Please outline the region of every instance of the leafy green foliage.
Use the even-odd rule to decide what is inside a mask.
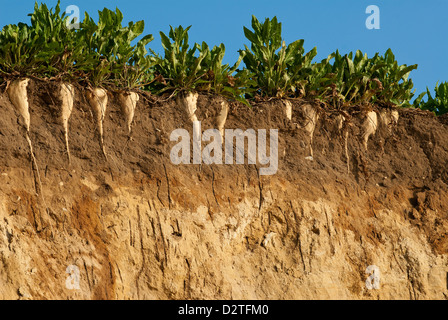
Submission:
[[[413,88],[413,83],[409,76],[411,71],[417,69],[417,65],[413,65],[409,66],[405,65],[398,65],[394,55],[389,48],[383,56],[375,56],[371,62],[375,69],[372,78],[378,79],[382,85],[382,89],[373,101],[375,103],[382,105],[389,105],[402,106],[407,105],[414,95]]]
[[[31,33],[28,25],[21,23],[17,25],[8,25],[3,28],[0,34],[0,69],[4,76],[9,75],[28,74],[38,66],[35,60],[36,50],[37,46],[33,44],[37,42],[36,37],[31,37]]]
[[[439,86],[438,81],[434,90],[435,94],[434,99],[431,94],[428,88],[426,92],[424,92],[418,96],[414,102],[414,106],[419,108],[423,110],[428,110],[435,113],[437,115],[442,115],[448,112],[448,82],[442,82]],[[428,99],[426,102],[422,100],[425,95],[428,95]]]
[[[352,52],[343,56],[337,51],[333,53],[319,63],[313,64],[305,86],[305,95],[309,97],[315,97],[320,100],[327,102],[336,107],[356,105],[356,104],[375,103],[380,105],[389,106],[395,105],[400,106],[408,104],[413,95],[412,89],[413,85],[412,80],[408,80],[409,73],[413,70],[417,68],[417,65],[407,66],[398,64],[390,48],[383,57],[377,53],[374,57],[370,58],[359,50],[354,55]],[[329,62],[334,59],[333,63]]]
[[[233,76],[241,62],[243,58],[241,54],[239,59],[232,67],[228,64],[224,64],[225,48],[224,43],[214,47],[210,50],[209,46],[204,42],[201,45],[196,43],[191,49],[188,41],[189,37],[188,33],[191,27],[184,28],[180,26],[176,28],[171,27],[168,36],[160,32],[162,43],[165,53],[163,58],[156,55],[157,61],[155,66],[156,78],[156,92],[161,93],[168,91],[174,94],[183,91],[203,91],[226,96],[247,103],[243,97],[249,90],[250,83],[252,83],[248,72],[243,72],[237,77]]]
[[[292,43],[287,46],[281,35],[282,29],[282,25],[278,22],[276,16],[272,20],[266,19],[264,23],[260,23],[254,15],[252,19],[253,32],[244,26],[244,32],[246,37],[251,43],[250,50],[246,45],[244,50],[240,50],[240,53],[244,55],[244,62],[248,71],[254,74],[254,79],[257,83],[258,94],[263,96],[280,97],[291,95],[296,92],[296,86],[301,84],[301,80],[304,80],[304,75],[311,70],[311,62],[317,53],[316,48],[304,55],[305,50],[303,49],[304,40],[298,40]]]
[[[413,83],[408,78],[411,71],[417,68],[417,65],[407,66],[398,64],[390,48],[382,57],[378,53],[371,59],[360,51],[343,55],[336,51],[320,62],[314,64],[312,61],[316,55],[316,48],[305,54],[303,46],[304,40],[298,40],[287,46],[281,36],[281,25],[275,16],[272,20],[266,19],[264,23],[260,23],[256,17],[252,17],[252,31],[244,27],[245,37],[250,40],[252,44],[250,50],[247,46],[240,52],[245,54],[244,61],[249,72],[253,73],[253,77],[257,84],[257,94],[273,97],[286,97],[297,96],[320,100],[335,107],[339,107],[367,103],[375,103],[386,106],[395,105],[400,106],[408,104],[413,95]]]
[[[333,67],[329,62],[335,57],[335,53],[332,53],[325,59],[318,63],[311,64],[311,69],[305,80],[300,82],[301,84],[299,91],[300,96],[305,97],[311,99],[317,99],[323,101],[327,101],[333,98],[338,96],[335,83],[336,73],[333,73]]]
[[[155,66],[155,70],[158,75],[156,83],[157,92],[161,93],[167,91],[189,91],[193,90],[200,84],[199,80],[204,76],[205,72],[201,67],[201,63],[205,57],[210,53],[206,50],[199,52],[199,56],[195,56],[197,46],[190,48],[188,41],[189,37],[188,32],[191,26],[185,29],[181,26],[174,28],[170,25],[170,31],[167,37],[162,31],[160,33],[165,54],[164,58],[156,56],[157,62]]]
[[[118,90],[148,89],[158,94],[167,92],[172,96],[181,91],[201,91],[225,96],[248,104],[247,100],[258,96],[284,98],[299,97],[318,101],[336,108],[347,108],[354,105],[375,104],[382,106],[410,106],[413,84],[409,75],[418,65],[399,65],[390,49],[383,55],[377,54],[370,58],[359,50],[343,55],[336,51],[320,62],[312,62],[317,53],[315,48],[305,54],[304,40],[298,40],[287,45],[282,37],[282,24],[274,17],[261,23],[253,16],[250,30],[245,27],[243,32],[252,45],[240,51],[239,59],[234,65],[224,64],[225,50],[224,44],[211,48],[204,42],[190,47],[188,33],[191,27],[171,27],[168,35],[160,32],[164,54],[163,58],[150,49],[150,55],[146,47],[153,39],[152,35],[145,36],[136,41],[144,32],[144,21],[132,22],[123,27],[123,15],[119,9],[113,11],[106,8],[99,12],[99,19],[97,23],[86,13],[79,30],[67,28],[67,18],[59,3],[51,10],[44,4],[35,4],[34,12],[30,14],[31,24],[6,25],[0,32],[0,78],[7,80],[14,78],[32,76],[40,78],[78,82],[88,86],[100,86]],[[447,100],[448,84],[442,83],[436,90],[435,99],[428,91],[417,98],[413,105],[441,114],[447,112]],[[428,102],[422,102],[424,94],[428,94]],[[238,69],[243,60],[246,67]]]
[[[120,10],[116,8],[115,12],[106,8],[99,12],[99,20],[97,25],[86,12],[85,18],[78,33],[80,43],[87,44],[83,48],[78,60],[79,68],[88,75],[87,80],[96,86],[104,84],[114,85],[120,88],[132,89],[138,87],[144,86],[146,81],[150,77],[149,72],[150,68],[154,65],[155,59],[148,56],[145,46],[154,39],[152,35],[148,35],[144,37],[134,46],[131,45],[132,41],[142,34],[144,29],[144,21],[131,22],[125,27],[122,26],[123,16]]]
[[[333,53],[319,63],[313,65],[311,74],[307,83],[309,95],[313,96],[317,96],[319,100],[330,102],[334,107],[359,104],[369,102],[374,94],[381,89],[381,85],[373,74],[377,67],[368,59],[367,55],[358,50],[354,56],[352,52],[343,56],[337,51]],[[329,62],[334,59],[332,64]]]
[[[0,68],[3,73],[8,76],[19,76],[41,74],[49,77],[67,73],[73,65],[73,60],[70,59],[71,53],[75,50],[76,44],[74,32],[67,29],[65,25],[65,13],[60,14],[60,6],[58,2],[54,12],[44,4],[38,5],[36,2],[34,11],[31,15],[31,26],[21,23],[17,25],[9,25],[4,27],[0,34]]]
[[[37,71],[48,77],[62,76],[67,74],[71,74],[74,70],[74,60],[77,51],[78,53],[76,34],[73,30],[69,30],[66,25],[66,19],[65,12],[61,13],[59,1],[54,12],[44,4],[38,5],[36,2],[34,11],[31,15],[31,26],[32,34],[35,34],[39,42],[38,51],[35,57],[41,68]]]
[[[201,46],[196,43],[197,50],[205,55],[201,65],[202,69],[205,73],[201,80],[198,81],[203,85],[198,89],[201,89],[231,98],[242,102],[248,104],[244,96],[251,91],[250,87],[256,83],[252,80],[251,81],[249,72],[241,72],[237,78],[234,74],[244,57],[244,55],[240,55],[239,59],[231,68],[229,64],[224,64],[225,48],[224,44],[216,45],[211,51],[204,41]]]
[[[79,30],[72,30],[67,27],[67,18],[61,10],[59,1],[54,10],[49,8],[44,4],[35,4],[34,12],[30,14],[31,20],[31,25],[23,24],[5,26],[0,34],[0,69],[5,77],[36,76],[52,79],[59,79],[75,81],[82,81],[95,86],[107,85],[118,88],[132,89],[143,86],[152,75],[149,71],[155,62],[154,58],[147,55],[145,46],[153,39],[152,35],[144,36],[135,46],[131,45],[132,41],[142,34],[144,27],[144,21],[130,22],[127,27],[122,27],[123,15],[119,10],[113,11],[106,9],[100,11],[98,25],[87,13]]]

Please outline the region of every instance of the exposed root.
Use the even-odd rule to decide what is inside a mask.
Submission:
[[[100,144],[103,154],[107,160],[107,155],[105,149],[103,131],[103,126],[106,110],[108,99],[106,90],[101,88],[95,88],[91,89],[89,88],[86,93],[87,98],[92,109],[95,120],[100,137]]]
[[[139,100],[139,96],[137,93],[133,92],[124,92],[118,94],[118,99],[122,109],[126,122],[128,130],[129,136],[131,133],[131,127],[134,117],[136,107],[137,103]]]
[[[15,80],[10,83],[7,90],[9,98],[16,109],[19,113],[24,123],[24,127],[28,133],[30,129],[30,120],[29,105],[27,93],[27,87],[30,79],[23,79],[21,80]]]
[[[398,123],[399,115],[398,111],[396,110],[390,110],[384,109],[379,113],[380,123],[380,124],[386,128],[387,128],[388,132],[391,133],[394,126]]]
[[[33,149],[31,140],[29,136],[29,133],[26,133],[26,138],[30,149],[30,153],[33,166],[34,170],[33,169],[35,183],[36,193],[41,196],[45,208],[47,211],[48,205],[47,207],[46,202],[43,193],[42,181],[41,180],[40,173],[36,157],[35,157]]]
[[[369,112],[368,112],[364,121],[362,125],[361,131],[361,135],[364,147],[364,148],[367,152],[368,149],[368,143],[369,137],[373,134],[375,134],[378,127],[378,120],[376,112],[372,111],[371,111]]]
[[[336,124],[338,132],[341,132],[342,134],[343,139],[344,143],[344,148],[345,156],[347,167],[347,173],[351,172],[350,171],[350,166],[348,148],[348,119],[343,115],[341,114],[336,117]]]
[[[64,129],[65,140],[68,157],[69,165],[71,162],[71,156],[69,147],[68,130],[69,132],[68,126],[69,120],[73,109],[74,97],[74,88],[71,84],[63,83],[62,82],[60,90],[60,94],[62,102],[61,107],[62,122]]]
[[[178,95],[177,98],[177,102],[187,113],[191,122],[195,122],[199,121],[195,113],[197,109],[197,107],[198,93],[188,92],[188,93],[181,95],[183,94]],[[200,132],[195,132],[196,136],[200,136]],[[195,127],[195,130],[200,130],[199,127]]]
[[[29,146],[31,158],[32,163],[35,183],[36,193],[41,196],[45,210],[48,208],[44,197],[43,192],[42,183],[38,166],[37,160],[34,154],[32,143],[29,135],[30,131],[30,121],[29,104],[27,91],[27,87],[29,83],[30,79],[24,79],[20,80],[15,80],[9,85],[7,90],[9,98],[21,117],[23,121],[23,125],[26,130],[26,134],[25,136]]]
[[[218,115],[216,119],[216,121],[218,129],[219,130],[221,135],[222,141],[224,141],[224,129],[228,114],[229,108],[228,102],[223,99],[221,101],[221,111]]]
[[[312,146],[314,133],[318,119],[319,119],[319,115],[316,108],[315,108],[309,104],[304,104],[302,107],[306,121],[305,125],[303,127],[308,134],[309,138],[309,154],[308,156],[313,158],[313,148]]]
[[[285,112],[287,119],[291,121],[292,119],[292,105],[290,101],[288,100],[283,100],[283,102],[285,106]]]

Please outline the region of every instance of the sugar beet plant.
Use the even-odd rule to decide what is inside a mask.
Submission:
[[[200,52],[199,56],[195,55],[197,49],[196,45],[190,48],[188,31],[192,27],[190,26],[185,29],[181,26],[174,28],[170,25],[170,31],[167,37],[166,33],[160,32],[162,43],[164,50],[164,58],[155,54],[157,61],[155,66],[156,78],[155,85],[157,93],[170,92],[174,94],[180,91],[188,91],[195,90],[199,83],[199,80],[204,76],[204,72],[201,67],[201,62],[209,52],[206,51]]]
[[[409,102],[414,95],[413,87],[413,83],[411,79],[409,79],[410,72],[417,69],[418,65],[399,65],[391,49],[388,49],[383,56],[376,55],[370,62],[374,69],[371,78],[379,80],[382,85],[382,89],[374,97],[373,102],[381,105],[392,106],[400,106],[409,105]]]
[[[216,94],[226,96],[244,103],[248,103],[244,96],[253,90],[251,88],[255,83],[251,78],[250,72],[246,69],[239,71],[237,78],[234,75],[238,68],[244,57],[244,54],[240,54],[238,61],[232,66],[228,64],[224,64],[225,48],[224,44],[216,45],[211,51],[204,41],[200,47],[197,43],[196,45],[199,51],[207,53],[201,64],[205,74],[203,78],[200,81],[203,85],[206,91]]]
[[[244,57],[244,62],[248,71],[252,74],[256,84],[255,93],[261,96],[276,97],[284,97],[294,94],[299,86],[304,84],[306,74],[310,72],[311,68],[311,63],[317,52],[315,48],[306,54],[303,45],[305,40],[298,40],[288,45],[285,42],[282,38],[282,25],[275,16],[273,19],[267,19],[261,24],[254,15],[252,18],[252,31],[245,27],[244,28],[245,37],[252,43],[250,48],[246,45],[244,50],[239,51]]]
[[[304,40],[297,40],[287,45],[282,37],[282,25],[276,17],[260,22],[256,17],[252,17],[251,29],[244,27],[244,33],[250,44],[242,49],[238,60],[234,65],[224,64],[225,48],[224,44],[211,48],[205,43],[190,45],[188,33],[191,27],[171,27],[168,34],[160,33],[164,54],[159,55],[146,47],[153,39],[152,35],[143,36],[137,41],[144,31],[144,22],[140,21],[123,26],[123,14],[117,9],[113,11],[106,8],[99,12],[99,19],[96,23],[87,13],[78,30],[67,29],[67,19],[58,2],[54,10],[36,3],[30,24],[6,25],[0,33],[0,76],[6,80],[29,77],[79,83],[89,87],[103,87],[119,91],[126,91],[142,88],[158,95],[173,96],[180,92],[202,92],[220,95],[244,102],[256,97],[301,98],[319,101],[331,108],[347,108],[354,105],[375,104],[382,106],[410,106],[413,84],[408,74],[418,66],[399,65],[390,49],[382,55],[377,54],[370,58],[360,51],[343,55],[336,51],[320,62],[313,62],[317,52],[315,48],[305,53]],[[445,83],[438,88],[434,99],[428,94],[429,100],[422,107],[439,113],[444,112]]]
[[[95,86],[105,85],[112,86],[119,88],[132,89],[144,86],[149,79],[148,71],[153,65],[155,61],[152,57],[148,56],[145,46],[154,39],[152,35],[148,35],[144,37],[134,46],[131,45],[132,41],[142,34],[144,29],[144,21],[139,21],[135,23],[131,21],[126,27],[122,27],[123,15],[117,8],[114,12],[106,8],[99,12],[99,18],[98,25],[86,12],[84,21],[81,24],[81,29],[77,32],[79,43],[87,44],[82,49],[77,61],[80,65],[79,68],[85,76],[85,80]]]
[[[437,115],[442,115],[448,113],[448,82],[442,82],[441,84],[437,83],[434,90],[435,92],[434,98],[428,88],[426,92],[424,92],[417,97],[414,102],[414,107],[433,112]],[[427,95],[427,101],[423,101],[424,95]]]
[[[131,22],[126,26],[122,27],[123,15],[119,10],[112,11],[106,8],[99,12],[99,20],[96,24],[87,13],[80,29],[76,30],[67,28],[67,16],[61,11],[59,1],[54,10],[49,8],[44,4],[39,5],[36,3],[34,11],[31,15],[31,25],[23,24],[5,26],[0,34],[0,71],[4,79],[10,79],[24,77],[38,77],[42,79],[57,79],[75,82],[81,82],[90,86],[106,86],[114,88],[131,89],[143,86],[150,81],[151,75],[149,69],[153,66],[155,59],[147,54],[145,46],[153,39],[152,35],[145,36],[134,46],[130,44],[143,33],[144,21]]]
[[[384,106],[401,106],[409,103],[409,100],[414,96],[412,91],[413,85],[412,80],[408,79],[409,73],[413,70],[417,68],[417,65],[407,66],[398,64],[391,50],[389,48],[384,55],[375,54],[373,58],[368,58],[367,54],[363,54],[359,49],[355,54],[351,53],[342,56],[338,51],[331,54],[325,59],[318,63],[313,64],[311,70],[306,79],[304,92],[306,97],[314,97],[334,107],[344,107],[361,104],[372,103]]]
[[[410,72],[418,67],[417,65],[407,66],[398,64],[390,48],[383,56],[377,54],[371,58],[359,51],[343,55],[336,51],[320,62],[316,63],[312,61],[316,55],[316,48],[306,53],[303,47],[304,41],[300,39],[286,46],[281,34],[282,26],[275,17],[260,23],[256,17],[252,17],[252,30],[244,28],[245,37],[251,42],[251,47],[245,46],[245,49],[240,51],[243,55],[247,70],[252,73],[252,78],[256,81],[255,94],[270,97],[302,97],[319,100],[328,106],[339,108],[359,104],[374,103],[386,106],[408,104],[413,95],[412,89],[413,83],[408,78]]]
[[[77,49],[75,36],[74,32],[66,28],[65,23],[66,18],[64,13],[61,14],[59,2],[54,11],[49,9],[45,4],[38,5],[36,2],[34,13],[30,14],[31,18],[31,25],[20,23],[17,25],[8,25],[4,27],[0,33],[0,70],[4,78],[8,79],[23,76],[32,76],[53,77],[65,75],[73,71],[74,67],[74,62],[73,58]]]
[[[164,58],[154,53],[157,61],[155,65],[154,70],[156,75],[154,84],[155,92],[159,94],[167,92],[173,96],[180,92],[196,91],[217,94],[247,103],[243,96],[250,90],[249,86],[252,82],[247,70],[243,71],[236,78],[234,75],[243,58],[243,54],[234,65],[224,64],[225,48],[224,44],[211,48],[204,42],[200,44],[195,43],[193,47],[190,47],[188,33],[191,27],[184,28],[180,26],[176,28],[171,27],[168,36],[162,32],[160,32],[162,43],[164,50]]]

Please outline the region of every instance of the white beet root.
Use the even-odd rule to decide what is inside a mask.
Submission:
[[[129,135],[131,132],[131,127],[134,117],[137,102],[139,101],[139,97],[137,93],[133,92],[126,92],[122,93],[118,93],[118,99],[122,109],[123,115],[124,113]]]
[[[362,133],[362,139],[364,146],[365,150],[369,149],[368,148],[368,143],[369,137],[373,134],[375,134],[378,126],[378,118],[376,112],[372,111],[371,111],[366,114],[366,117],[362,125],[361,131]]]
[[[62,83],[60,89],[60,95],[62,103],[61,106],[61,114],[62,122],[64,129],[65,140],[67,153],[68,155],[69,163],[71,162],[71,158],[69,146],[68,135],[69,128],[68,127],[70,117],[72,113],[74,101],[74,87],[70,84],[66,83]]]
[[[306,123],[304,127],[304,128],[311,136],[315,133],[314,132],[319,116],[316,109],[314,108],[309,104],[304,104],[303,107],[304,112],[306,119]]]
[[[87,98],[92,109],[93,114],[97,127],[100,137],[100,142],[103,153],[107,158],[105,151],[103,133],[103,126],[106,110],[108,99],[106,90],[101,88],[94,88],[88,90],[86,94]]]
[[[30,79],[25,79],[12,81],[8,88],[8,95],[12,103],[22,118],[26,129],[26,139],[30,148],[30,152],[33,168],[35,182],[36,192],[41,195],[45,207],[47,207],[45,201],[42,190],[42,184],[39,171],[37,160],[35,157],[30,136],[30,121],[29,104],[27,92],[27,87],[29,83]]]
[[[27,87],[30,79],[23,79],[21,80],[15,80],[11,82],[8,88],[8,95],[10,100],[24,121],[24,125],[28,133],[30,129],[30,120],[29,105],[27,91]]]
[[[197,107],[198,93],[194,93],[190,92],[185,95],[182,96],[178,96],[177,100],[178,102],[184,109],[187,113],[189,117],[192,122],[198,121],[197,117],[195,113],[197,109]]]
[[[288,120],[292,120],[292,105],[290,101],[288,100],[283,100],[283,102],[285,106],[285,113]]]
[[[380,122],[387,130],[391,131],[393,125],[394,125],[398,124],[399,114],[397,110],[388,110],[384,109],[379,113]]]
[[[393,124],[397,124],[399,119],[399,112],[396,110],[392,110],[391,113],[391,119]]]
[[[177,102],[186,112],[189,117],[190,120],[194,123],[198,121],[199,121],[195,113],[197,109],[197,107],[198,93],[196,93],[188,92],[187,94],[182,96],[180,95],[177,96]],[[200,132],[195,132],[196,136],[200,136]],[[199,129],[198,125],[194,128],[199,131]]]
[[[336,129],[339,131],[341,131],[343,127],[343,125],[345,121],[345,117],[341,114],[339,114],[336,118]]]
[[[309,104],[305,104],[302,106],[305,118],[305,123],[304,127],[303,127],[308,134],[309,136],[309,156],[313,157],[313,150],[312,146],[314,133],[317,122],[319,118],[319,116],[316,108],[314,108]]]
[[[227,101],[223,100],[222,99],[221,104],[222,108],[216,119],[216,122],[222,138],[222,141],[224,141],[224,129],[228,114],[229,107]]]
[[[345,129],[344,132],[342,132],[344,141],[344,149],[347,166],[347,172],[351,171],[350,170],[349,160],[348,147],[348,133],[349,133],[347,129]],[[344,127],[344,122],[346,121],[346,117],[341,114],[336,117],[336,126],[338,131],[342,131],[343,127]]]

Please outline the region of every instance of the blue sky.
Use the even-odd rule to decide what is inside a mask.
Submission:
[[[418,69],[411,73],[417,94],[425,90],[427,86],[432,90],[437,81],[448,81],[448,27],[447,22],[448,0],[428,0],[424,1],[410,0],[312,0],[275,1],[257,0],[230,0],[226,1],[212,0],[167,1],[135,0],[62,0],[60,5],[64,9],[71,4],[80,7],[82,20],[85,10],[96,20],[98,16],[97,11],[106,7],[110,9],[117,7],[123,12],[126,22],[144,20],[146,24],[145,34],[154,34],[155,40],[149,44],[156,52],[162,52],[159,31],[169,32],[169,25],[193,26],[190,32],[190,41],[199,43],[205,41],[211,46],[223,42],[227,48],[226,63],[234,63],[238,56],[237,51],[248,43],[243,34],[243,26],[250,26],[251,16],[255,15],[259,20],[276,15],[283,25],[283,36],[287,43],[300,39],[305,39],[305,48],[309,50],[316,46],[318,53],[316,60],[321,60],[338,48],[342,54],[359,49],[371,56],[378,52],[383,53],[391,47],[400,64],[418,64]],[[34,0],[7,1],[1,0],[0,21],[1,26],[12,23],[29,22],[27,14],[33,11]],[[364,24],[368,16],[365,12],[368,5],[377,5],[380,10],[380,30],[368,30]],[[56,4],[58,0],[39,0],[51,6]]]

